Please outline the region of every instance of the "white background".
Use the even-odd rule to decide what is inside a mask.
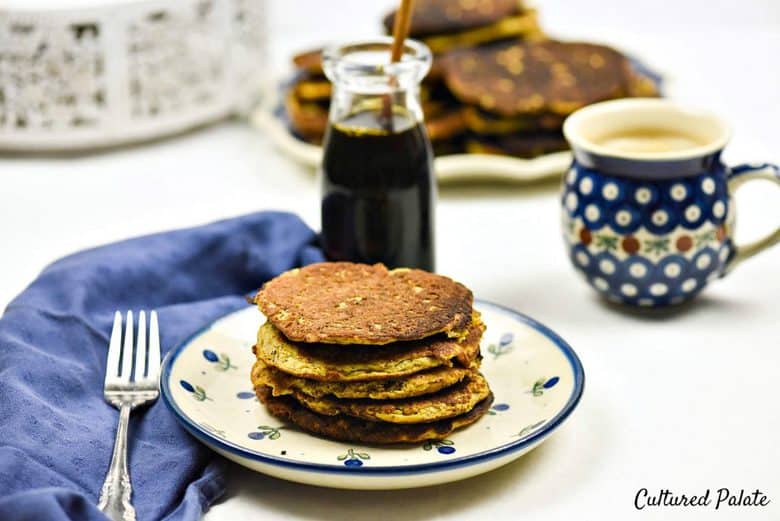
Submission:
[[[466,283],[480,297],[518,308],[555,329],[578,350],[587,372],[586,392],[578,410],[550,441],[521,460],[490,474],[455,484],[412,491],[367,493],[329,490],[287,483],[232,467],[229,497],[206,515],[207,520],[304,519],[598,519],[780,519],[780,273],[780,246],[751,260],[726,279],[713,284],[695,304],[672,314],[636,315],[605,306],[569,267],[559,235],[557,183],[538,186],[442,186],[438,211],[438,270]],[[0,167],[0,307],[8,303],[51,260],[75,250],[144,233],[198,224],[262,209],[285,209],[300,213],[314,228],[318,226],[318,192],[312,173],[279,156],[263,136],[239,122],[228,122],[194,133],[145,146],[70,157],[1,157]],[[668,77],[670,97],[713,109],[732,122],[736,135],[724,158],[730,162],[780,160],[778,129],[780,110],[780,3],[776,1],[656,0],[644,2],[551,0],[538,3],[545,29],[556,37],[608,42],[637,55]],[[362,0],[273,0],[270,29],[272,68],[283,71],[288,53],[326,41],[374,35],[389,2]],[[701,494],[706,488],[761,489],[773,500],[769,507],[715,512],[710,509],[633,510],[633,498],[640,487]],[[739,239],[759,236],[780,223],[780,190],[759,182],[740,190]]]

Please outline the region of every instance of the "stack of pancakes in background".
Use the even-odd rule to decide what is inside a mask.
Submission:
[[[421,95],[426,126],[436,155],[462,152],[467,127],[460,100],[454,96],[446,84],[446,62],[443,57],[456,50],[483,46],[507,40],[520,41],[533,41],[545,38],[538,24],[536,11],[527,7],[519,0],[416,0],[410,26],[410,38],[420,40],[428,46],[433,54],[433,63],[430,71],[422,82]],[[383,25],[387,34],[391,34],[395,18],[395,11],[384,18]]]
[[[480,371],[480,341],[485,328],[472,306],[473,296],[466,287],[447,278],[420,270],[404,269],[389,270],[384,266],[339,262],[316,264],[284,273],[264,285],[254,300],[269,320],[260,327],[254,349],[257,359],[250,376],[258,397],[272,415],[317,435],[342,440],[369,443],[409,443],[445,438],[454,430],[477,421],[489,408],[494,397]]]
[[[434,54],[433,67],[422,83],[421,97],[426,126],[436,155],[465,152],[502,154],[527,158],[567,148],[561,130],[563,119],[577,108],[595,102],[624,97],[658,95],[654,83],[636,73],[626,57],[609,47],[591,44],[548,40],[538,23],[536,11],[525,6],[521,0],[416,0],[411,21],[410,37],[426,43]],[[321,143],[327,126],[331,87],[322,70],[320,51],[311,51],[294,57],[293,61],[297,72],[286,95],[285,105],[291,128],[307,142]],[[383,20],[384,29],[391,34],[395,13],[390,13]]]
[[[526,8],[519,0],[462,1],[444,0],[416,0],[410,27],[410,37],[424,42],[434,54],[432,68],[422,83],[421,98],[426,125],[435,152],[439,155],[461,151],[466,127],[459,101],[452,96],[443,82],[442,57],[452,50],[471,47],[509,39],[541,39],[543,36],[537,22],[535,10]],[[325,86],[328,82],[322,71],[320,51],[315,50],[296,55],[292,60],[297,72],[287,93],[285,103],[291,126],[302,138],[314,143],[321,143],[327,124],[330,93]],[[395,13],[389,13],[382,22],[387,33],[391,35]]]
[[[630,61],[620,53],[606,46],[584,43],[571,43],[549,40],[538,42],[507,42],[483,48],[458,51],[448,55],[444,66],[445,82],[450,91],[463,103],[463,111],[469,133],[465,143],[467,152],[504,154],[527,158],[567,149],[562,133],[562,125],[566,117],[579,108],[595,102],[626,97],[656,95],[652,81],[634,74]]]
[[[322,63],[322,55],[320,50],[313,50],[296,55],[293,59],[293,63],[296,69],[296,73],[285,96],[285,109],[292,128],[307,141],[318,144],[322,141],[328,122],[329,109],[332,87],[323,70]]]

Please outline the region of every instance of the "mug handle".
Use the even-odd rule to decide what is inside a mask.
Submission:
[[[780,186],[780,168],[776,165],[768,163],[761,164],[744,164],[733,167],[728,177],[728,187],[730,194],[734,194],[738,188],[748,181],[759,179],[773,181]],[[747,244],[734,246],[735,251],[733,256],[726,267],[726,273],[743,261],[768,248],[780,242],[780,226],[773,232],[762,238]]]

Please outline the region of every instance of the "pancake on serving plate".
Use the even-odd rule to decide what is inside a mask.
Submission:
[[[402,424],[427,423],[465,414],[488,396],[490,390],[483,376],[475,371],[460,382],[433,394],[409,398],[381,400],[365,399],[339,399],[327,397],[313,397],[301,391],[293,390],[292,395],[300,404],[321,415],[331,416],[342,414],[368,420]]]
[[[396,424],[365,420],[341,414],[334,416],[325,416],[312,411],[289,396],[274,397],[270,388],[262,385],[256,387],[257,396],[271,414],[284,421],[289,422],[306,431],[332,439],[372,444],[416,443],[447,438],[455,430],[474,423],[488,411],[493,401],[492,393],[468,412],[459,416],[429,423],[407,424]]]
[[[301,67],[287,88],[284,101],[285,109],[292,130],[306,141],[321,145],[328,124],[330,100],[332,93],[332,85],[322,72],[320,49],[294,56],[293,62]],[[446,150],[454,152],[459,144],[458,139],[464,133],[466,126],[461,107],[440,83],[433,85],[424,85],[421,91],[423,113],[427,131],[435,150],[440,151]]]
[[[628,95],[627,82],[630,64],[626,57],[609,47],[586,43],[570,43],[549,40],[540,42],[509,42],[485,48],[465,50],[452,54],[447,58],[445,76],[447,85],[454,95],[463,102],[474,105],[489,113],[505,117],[514,117],[543,114],[566,115],[583,106],[600,101],[622,97]]]
[[[485,327],[477,315],[462,340],[441,334],[414,341],[410,341],[381,346],[351,345],[347,346],[330,344],[293,342],[286,338],[278,329],[268,322],[259,328],[255,350],[256,357],[266,364],[292,375],[313,380],[343,382],[377,380],[399,377],[442,366],[452,367],[454,362],[468,369],[478,362],[480,340]]]
[[[328,122],[328,109],[326,103],[324,107],[321,102],[302,101],[292,89],[286,94],[284,102],[285,110],[291,127],[296,133],[309,142],[318,143],[322,141]]]
[[[294,55],[292,59],[294,65],[297,69],[311,73],[313,75],[323,76],[324,74],[322,64],[322,49],[311,49]]]
[[[538,24],[535,10],[524,7],[523,2],[516,0],[476,0],[464,1],[442,0],[418,0],[414,5],[410,28],[410,37],[420,40],[428,46],[434,54],[442,53],[458,48],[478,46],[483,44],[511,38],[542,38],[543,34]],[[395,16],[395,11],[385,17],[383,23],[388,34],[392,33]]]
[[[451,337],[463,337],[471,320],[473,295],[470,290],[450,278],[417,269],[402,268],[389,270],[382,264],[369,265],[346,262],[330,262],[311,265],[286,272],[265,284],[255,297],[255,302],[271,323],[289,339],[295,341],[346,344],[379,345],[402,341],[417,340],[443,332]]]
[[[469,133],[466,139],[466,150],[471,153],[506,154],[526,159],[568,148],[561,129],[565,118],[575,110],[589,104],[615,98],[656,94],[652,81],[638,76],[627,58],[616,50],[596,44],[547,40],[538,42],[505,42],[477,49],[462,50],[448,54],[444,64],[445,81],[453,96],[466,105],[463,114]]]
[[[568,145],[561,132],[526,132],[509,135],[499,136],[484,136],[470,135],[465,142],[466,152],[493,155],[509,155],[515,157],[528,159],[551,153],[567,150]]]
[[[465,133],[467,128],[460,103],[453,98],[442,81],[444,71],[442,57],[448,50],[472,47],[510,39],[539,39],[544,37],[538,25],[535,10],[526,8],[520,0],[475,0],[456,2],[449,0],[418,0],[411,22],[411,37],[420,39],[429,46],[434,54],[432,66],[422,85],[422,105],[426,126],[435,154],[442,155],[462,152]],[[332,88],[323,71],[321,49],[313,49],[295,55],[292,60],[298,74],[290,86],[285,105],[292,129],[307,142],[321,144],[326,130],[329,104]],[[390,12],[384,19],[385,28],[390,33],[395,14]]]
[[[348,382],[340,381],[323,381],[297,377],[265,364],[262,360],[257,360],[252,371],[252,381],[255,386],[262,384],[272,388],[274,396],[288,395],[299,391],[316,398],[331,396],[336,398],[351,399],[368,398],[376,400],[383,400],[414,397],[433,393],[462,381],[473,371],[467,368],[443,366],[414,373],[408,376],[379,380],[357,381]]]
[[[304,102],[323,102],[328,106],[332,93],[332,85],[327,79],[309,78],[304,75],[299,77],[294,83],[292,91],[296,98]]]
[[[257,358],[250,375],[257,396],[271,414],[312,433],[336,439],[376,443],[409,443],[446,437],[454,430],[477,421],[488,409],[493,398],[487,382],[478,371],[481,362],[480,343],[485,327],[478,312],[472,308],[473,296],[466,287],[446,277],[415,269],[387,269],[383,264],[370,265],[345,262],[326,262],[288,271],[266,283],[257,294],[254,301],[269,320],[259,328],[254,352]]]

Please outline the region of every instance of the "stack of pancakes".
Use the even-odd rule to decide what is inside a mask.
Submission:
[[[254,299],[268,320],[259,330],[254,350],[257,360],[250,375],[258,397],[272,415],[312,433],[334,439],[370,443],[411,443],[446,437],[454,430],[477,421],[489,408],[493,399],[489,386],[480,372],[480,341],[485,328],[472,306],[473,296],[467,288],[451,279],[420,270],[406,269],[388,270],[385,266],[340,262],[315,264],[285,273],[265,284]]]
[[[652,81],[635,74],[629,60],[614,49],[601,45],[548,40],[537,42],[505,42],[484,48],[463,50],[449,54],[444,65],[445,82],[451,93],[462,103],[468,132],[465,149],[470,152],[506,154],[526,158],[566,149],[567,145],[562,134],[562,124],[567,116],[585,105],[616,98],[657,95]]]
[[[424,41],[434,54],[433,66],[423,82],[421,90],[422,106],[427,130],[436,154],[461,152],[466,126],[460,104],[450,93],[443,82],[442,57],[452,50],[472,47],[512,39],[538,39],[543,37],[534,10],[526,8],[519,0],[483,0],[463,1],[441,0],[419,0],[415,2],[410,29],[410,37]],[[286,95],[285,104],[290,124],[294,131],[309,142],[321,143],[327,125],[330,94],[330,85],[322,70],[320,50],[315,50],[296,55],[293,59],[296,73]],[[386,31],[391,34],[395,15],[394,11],[385,17],[383,23]]]
[[[329,109],[332,87],[325,75],[322,66],[322,50],[311,50],[292,57],[296,72],[285,95],[285,108],[291,127],[302,137],[307,141],[318,144],[322,141],[328,122]]]
[[[417,0],[413,7],[409,37],[421,41],[429,47],[434,56],[431,70],[422,83],[421,94],[426,125],[435,153],[439,155],[462,152],[467,126],[462,104],[446,85],[446,56],[455,50],[477,48],[508,40],[517,41],[534,41],[544,39],[544,35],[539,26],[536,11],[525,6],[523,0]],[[383,20],[384,30],[391,35],[396,13],[391,12]]]
[[[427,44],[434,54],[433,67],[422,83],[421,96],[426,125],[436,155],[464,152],[501,154],[528,158],[567,148],[561,130],[563,120],[575,109],[588,104],[614,98],[658,95],[653,81],[636,74],[627,58],[609,47],[593,44],[547,40],[537,21],[537,12],[525,6],[521,0],[416,0],[411,21],[410,36]],[[293,60],[298,71],[287,94],[286,108],[292,129],[309,142],[321,143],[327,125],[331,87],[323,73],[319,50],[297,55]],[[388,34],[392,30],[395,13],[390,13],[382,21]]]
[[[321,145],[328,122],[332,85],[324,74],[322,67],[322,50],[311,50],[292,57],[296,72],[285,95],[284,105],[288,120],[293,130],[307,142]],[[430,80],[430,74],[423,83],[421,90],[421,102],[427,131],[435,151],[439,155],[459,150],[461,142],[459,139],[466,127],[464,118],[457,101],[449,93],[440,80]]]

